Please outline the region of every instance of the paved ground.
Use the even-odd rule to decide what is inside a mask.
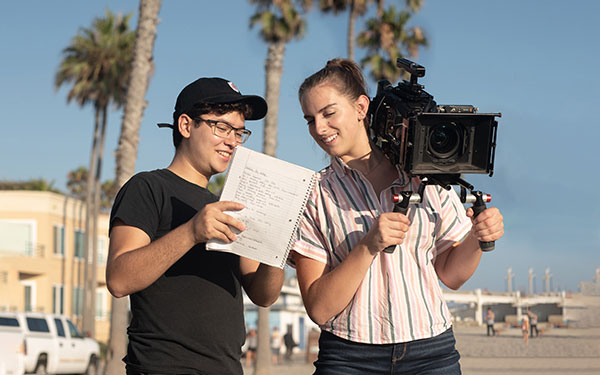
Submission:
[[[501,331],[500,335],[495,337],[485,337],[485,327],[463,327],[457,326],[455,330],[457,346],[461,355],[461,365],[464,375],[534,375],[553,374],[600,375],[600,329],[551,329],[538,338],[531,338],[526,345],[519,329],[513,328]],[[311,363],[307,363],[299,353],[292,362],[272,366],[271,375],[308,375],[313,373],[314,367]],[[252,368],[244,368],[244,375],[251,375],[255,373]]]
[[[552,375],[556,374],[565,375],[600,375],[600,328],[582,329],[563,328],[546,331],[538,338],[531,338],[526,345],[518,328],[512,328],[501,331],[499,336],[493,337],[486,337],[485,327],[456,326],[454,329],[457,342],[457,347],[461,355],[461,365],[464,375]],[[309,375],[314,373],[314,365],[306,362],[304,353],[297,353],[291,361],[280,365],[273,365],[271,369],[271,375]],[[244,375],[253,375],[255,369],[244,367]]]

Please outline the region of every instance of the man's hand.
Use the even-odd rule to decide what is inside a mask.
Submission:
[[[228,201],[221,201],[207,205],[191,219],[191,221],[195,243],[199,243],[206,242],[211,239],[217,239],[229,243],[236,240],[236,234],[232,231],[231,226],[241,232],[245,230],[244,224],[240,221],[225,213],[224,211],[238,211],[245,208],[244,204]]]

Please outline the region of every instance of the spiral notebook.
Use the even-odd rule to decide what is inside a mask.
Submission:
[[[216,240],[207,241],[206,249],[232,253],[283,269],[294,241],[294,236],[313,185],[315,176],[314,171],[238,145],[234,152],[233,158],[229,167],[220,200],[240,202],[247,207],[240,211],[226,213],[245,223],[246,230],[237,234],[237,240],[229,244]]]

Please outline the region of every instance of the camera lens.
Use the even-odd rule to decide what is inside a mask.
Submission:
[[[429,135],[429,151],[435,156],[439,158],[447,158],[455,154],[460,145],[460,136],[456,123],[450,123],[448,124],[440,124],[431,128]]]

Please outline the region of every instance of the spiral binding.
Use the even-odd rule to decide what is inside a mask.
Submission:
[[[281,267],[284,267],[287,260],[290,252],[294,243],[294,237],[296,234],[303,214],[308,200],[312,191],[316,178],[317,174],[315,172],[312,176],[303,200],[292,231],[292,234],[289,240],[286,251],[285,251],[281,265]]]

